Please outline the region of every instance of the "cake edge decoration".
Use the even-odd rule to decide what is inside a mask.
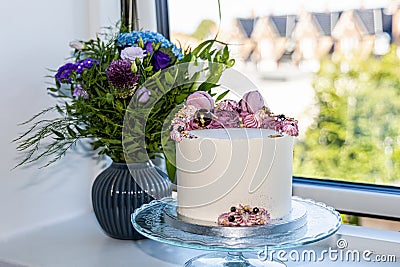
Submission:
[[[231,207],[229,212],[226,212],[219,215],[217,223],[221,226],[233,227],[237,227],[256,226],[268,224],[270,221],[270,215],[266,209],[262,208],[254,207],[252,208],[248,205],[244,205],[240,204],[237,208],[236,206]]]

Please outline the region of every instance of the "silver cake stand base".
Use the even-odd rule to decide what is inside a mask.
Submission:
[[[285,266],[285,264],[276,260],[272,261],[267,260],[259,252],[271,250],[285,249],[293,247],[301,246],[322,240],[334,234],[339,228],[341,224],[341,218],[339,213],[325,204],[293,197],[293,216],[283,221],[275,221],[263,228],[258,226],[243,228],[229,228],[221,226],[214,226],[200,225],[184,221],[180,223],[180,219],[176,212],[177,201],[169,197],[161,200],[155,200],[148,204],[144,205],[132,214],[132,223],[134,228],[143,235],[149,238],[160,242],[182,247],[205,250],[219,251],[202,255],[189,260],[185,263],[184,267],[204,267],[208,266],[219,267]],[[304,210],[307,216],[302,215]]]

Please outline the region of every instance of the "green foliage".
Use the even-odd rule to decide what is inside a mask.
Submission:
[[[319,108],[319,114],[314,123],[306,132],[304,140],[300,140],[295,147],[294,168],[294,173],[301,176],[318,177],[370,183],[392,183],[400,179],[400,127],[399,123],[400,115],[400,61],[396,53],[396,49],[394,47],[390,53],[380,58],[372,57],[366,60],[359,60],[355,59],[351,61],[342,60],[334,61],[327,59],[322,62],[321,69],[315,78],[313,84]]]

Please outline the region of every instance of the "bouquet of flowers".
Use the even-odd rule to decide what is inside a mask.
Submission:
[[[40,112],[23,124],[31,125],[27,131],[14,140],[18,145],[17,150],[28,152],[18,166],[27,163],[31,163],[44,157],[53,156],[45,165],[49,165],[60,158],[81,139],[88,139],[94,152],[100,155],[106,154],[115,162],[126,162],[122,140],[123,123],[129,104],[133,100],[140,105],[146,106],[151,103],[145,129],[146,153],[162,152],[161,142],[161,135],[163,124],[169,113],[186,99],[188,95],[199,90],[211,93],[211,89],[215,86],[225,67],[230,67],[234,64],[234,60],[230,58],[227,45],[214,40],[207,40],[192,50],[183,51],[172,43],[159,33],[148,31],[134,31],[130,32],[109,33],[88,41],[76,41],[69,44],[74,50],[71,61],[58,68],[54,76],[55,86],[48,89],[49,93],[59,100],[55,105]],[[164,90],[162,97],[157,98],[156,102],[149,101],[163,85],[157,80],[156,86],[143,86],[151,79],[160,76],[163,70],[185,63],[201,61],[216,64],[223,67],[215,68],[205,81],[200,84],[196,83],[198,76],[191,76],[189,81],[181,84],[169,90]],[[138,150],[130,160],[141,160],[143,151]],[[178,75],[167,75],[168,80],[177,79]],[[50,112],[55,112],[56,116],[48,119]],[[219,47],[215,48],[216,43]]]

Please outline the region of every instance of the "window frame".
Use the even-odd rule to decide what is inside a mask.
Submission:
[[[369,217],[393,220],[400,221],[400,188],[393,186],[378,185],[323,179],[318,179],[307,177],[293,177],[293,195],[305,198],[309,198],[324,203],[333,207],[343,213]],[[162,34],[168,38],[170,37],[169,17],[168,4],[169,0],[155,0],[156,6],[156,10],[157,30]]]

